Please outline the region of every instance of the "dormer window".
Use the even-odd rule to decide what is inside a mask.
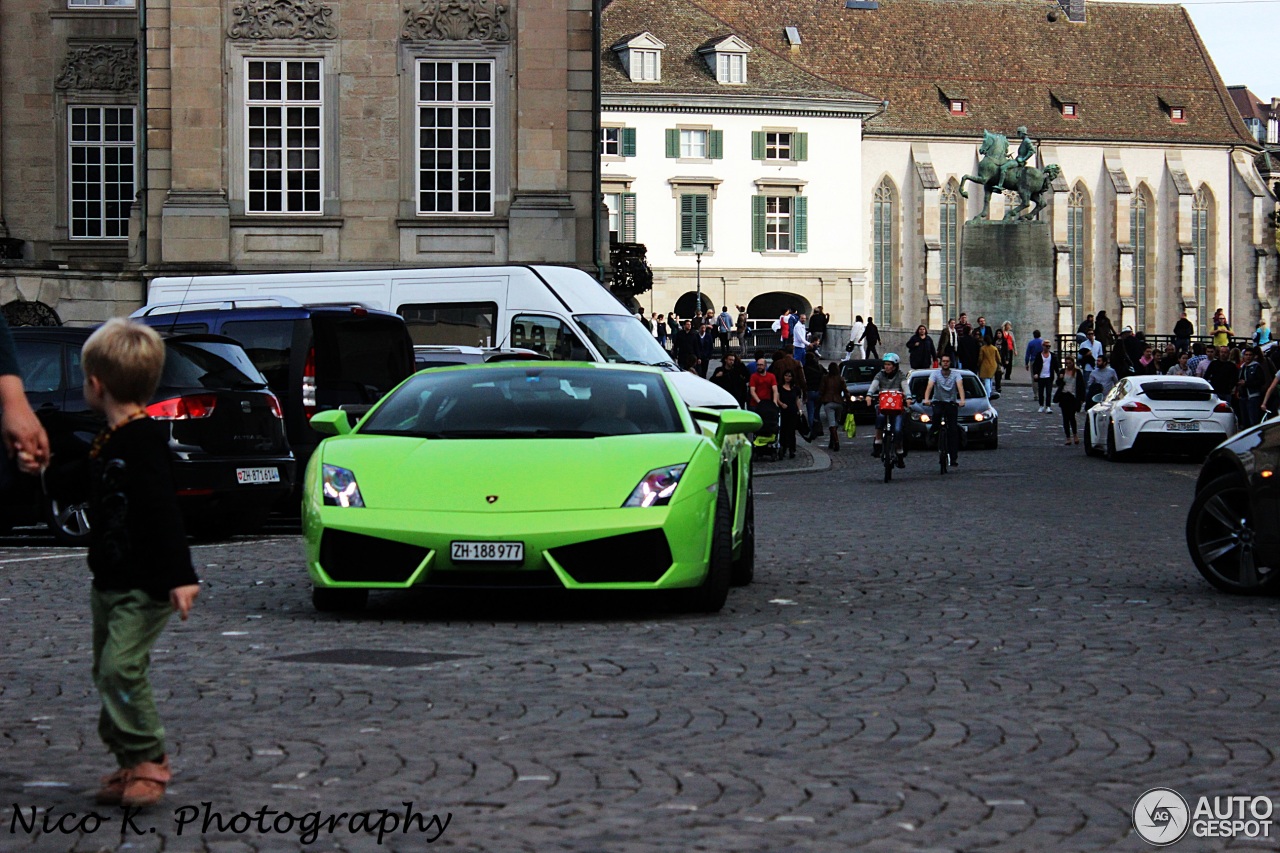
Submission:
[[[947,108],[950,115],[957,116],[964,116],[968,114],[969,100],[967,87],[963,84],[951,82],[938,83],[938,91],[942,104]]]
[[[1078,117],[1077,105],[1073,103],[1063,103],[1061,106],[1061,113],[1064,118],[1072,119]]]
[[[1157,96],[1161,107],[1169,117],[1172,124],[1185,124],[1187,120],[1187,113],[1183,97],[1177,93],[1162,93]]]
[[[1074,119],[1078,117],[1080,100],[1078,95],[1073,91],[1058,89],[1054,88],[1050,93],[1053,104],[1057,107],[1062,117],[1068,119]]]
[[[661,81],[661,52],[667,46],[647,31],[620,40],[612,46],[612,50],[619,55],[624,68],[632,82],[642,82],[655,83]]]
[[[704,56],[709,68],[714,73],[718,83],[728,85],[741,85],[747,83],[747,54],[752,50],[749,45],[734,35],[728,35],[711,40],[697,50]]]

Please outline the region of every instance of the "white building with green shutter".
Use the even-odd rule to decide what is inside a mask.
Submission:
[[[640,3],[611,5],[605,16],[606,46],[602,59],[601,180],[611,240],[645,244],[655,287],[639,297],[645,311],[690,315],[695,309],[699,275],[697,246],[701,243],[701,288],[705,307],[747,306],[751,317],[766,327],[788,306],[805,312],[821,304],[837,326],[851,323],[855,296],[860,314],[869,270],[863,243],[854,237],[862,226],[862,121],[881,105],[861,93],[835,87],[801,70],[786,58],[739,37],[695,7]]]

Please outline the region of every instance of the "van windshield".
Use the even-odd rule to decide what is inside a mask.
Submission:
[[[588,315],[575,315],[575,319],[584,331],[592,344],[607,362],[641,364],[674,367],[669,355],[636,317],[624,314],[592,314]]]

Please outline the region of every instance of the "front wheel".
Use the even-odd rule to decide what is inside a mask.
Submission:
[[[1091,424],[1091,419],[1087,414],[1085,418],[1084,435],[1084,451],[1086,456],[1093,457],[1100,455],[1098,449],[1094,446]]]
[[[1257,550],[1257,528],[1246,482],[1238,475],[1230,474],[1212,480],[1196,495],[1189,512],[1186,527],[1186,536],[1189,550],[1196,567],[1207,581],[1218,589],[1232,594],[1255,595],[1275,593],[1280,587],[1280,561]]]
[[[690,612],[712,613],[719,612],[726,602],[732,575],[732,497],[728,494],[725,481],[722,477],[718,488],[709,559],[706,574],[700,586],[679,591],[681,609]]]
[[[45,521],[58,544],[69,546],[87,546],[90,536],[90,524],[88,518],[88,502],[74,503],[63,502],[51,497],[45,497]]]

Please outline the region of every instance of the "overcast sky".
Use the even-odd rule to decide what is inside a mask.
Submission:
[[[1280,9],[1280,0],[1188,0],[1182,3],[1188,10],[1225,84],[1230,85],[1245,84],[1264,102],[1280,95],[1280,56],[1276,50],[1274,20]],[[1172,2],[1172,0],[1154,0],[1154,2]]]

